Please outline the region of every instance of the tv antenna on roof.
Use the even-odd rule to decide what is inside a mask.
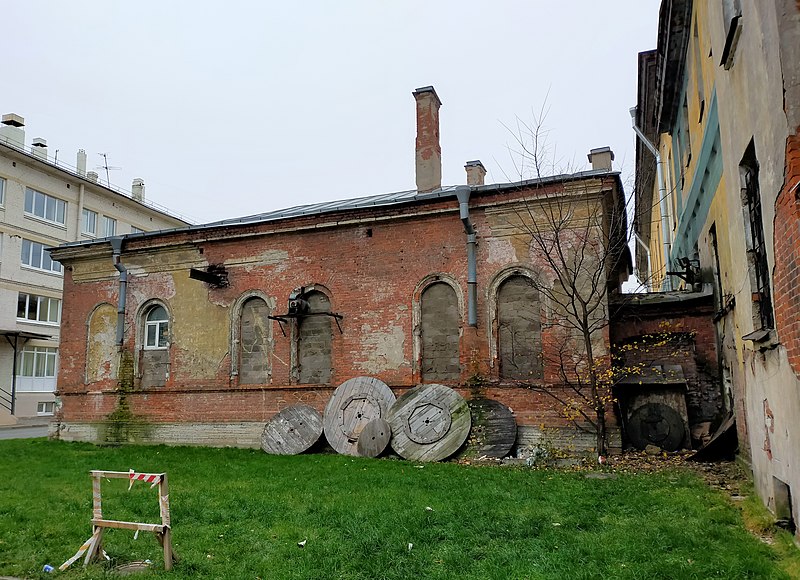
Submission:
[[[111,187],[110,180],[109,170],[121,170],[122,167],[113,166],[109,166],[107,156],[108,158],[109,153],[102,152],[97,154],[102,156],[104,160],[104,164],[96,167],[96,169],[105,169],[107,177],[107,183],[108,187]]]

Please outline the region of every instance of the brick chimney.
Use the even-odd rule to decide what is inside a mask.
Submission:
[[[469,161],[465,164],[465,168],[467,175],[467,185],[484,185],[486,172],[485,168],[479,159],[473,161]]]
[[[415,154],[417,192],[429,192],[441,188],[441,150],[439,138],[439,110],[441,102],[432,85],[416,89],[413,93],[416,103],[417,130]]]
[[[614,159],[614,152],[607,146],[605,147],[592,149],[587,157],[592,166],[592,170],[603,170],[612,171],[612,162]]]

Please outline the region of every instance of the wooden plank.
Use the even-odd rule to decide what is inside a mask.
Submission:
[[[109,479],[130,479],[130,472],[113,471],[109,471],[91,470],[90,473],[93,477],[99,477]],[[166,474],[162,473],[149,474],[152,475],[157,475],[162,477]]]
[[[391,446],[402,457],[409,460],[426,461],[436,461],[445,459],[456,452],[465,441],[470,431],[471,419],[468,404],[458,393],[446,386],[437,384],[428,384],[415,387],[401,395],[390,409],[387,419],[392,431]]]
[[[322,417],[318,411],[309,405],[293,405],[283,409],[269,420],[264,429],[261,439],[261,447],[266,453],[282,455],[294,455],[306,451],[318,441],[323,432],[323,422]]]
[[[388,445],[391,437],[391,428],[387,421],[381,418],[376,418],[369,422],[360,433],[357,444],[357,451],[360,456],[367,457],[377,457],[384,452]]]
[[[166,526],[160,524],[141,523],[121,521],[100,519],[92,519],[92,525],[104,528],[126,529],[162,533]]]
[[[345,455],[358,455],[357,443],[364,428],[375,419],[385,419],[389,409],[396,400],[394,394],[388,386],[377,378],[363,376],[350,379],[338,386],[326,407],[323,420],[325,436],[332,448]]]
[[[459,457],[470,458],[502,458],[508,455],[516,442],[517,428],[516,422],[511,409],[498,401],[491,399],[480,398],[468,401],[472,419],[472,427],[465,447]]]

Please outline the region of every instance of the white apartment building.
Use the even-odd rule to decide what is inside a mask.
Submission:
[[[74,168],[50,157],[45,139],[35,138],[29,147],[25,141],[24,118],[12,113],[3,115],[0,127],[0,425],[16,423],[20,418],[53,415],[56,409],[56,387],[63,274],[61,265],[51,260],[47,248],[68,242],[186,226],[188,222],[145,200],[143,180],[135,179],[130,193],[99,184],[97,172],[86,171],[86,152],[79,150]]]

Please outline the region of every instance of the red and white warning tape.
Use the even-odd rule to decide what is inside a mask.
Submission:
[[[151,488],[156,486],[161,480],[161,474],[156,474],[136,473],[132,468],[129,472],[129,490],[131,489],[134,482],[137,481],[143,481],[146,483],[152,483]]]

